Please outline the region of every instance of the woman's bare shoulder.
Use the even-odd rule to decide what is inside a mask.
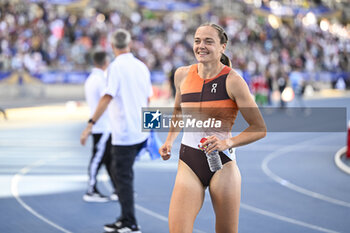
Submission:
[[[191,66],[191,65],[189,66],[184,66],[177,68],[177,69],[175,73],[175,84],[180,84],[188,74],[190,70]]]

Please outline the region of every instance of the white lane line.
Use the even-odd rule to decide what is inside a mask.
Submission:
[[[294,147],[296,146],[300,146],[304,145],[305,148],[310,147],[310,144],[314,142],[319,142],[323,139],[327,139],[329,135],[325,135],[327,136],[323,136],[304,141],[293,145],[286,146],[274,152],[269,154],[262,162],[261,168],[265,174],[276,182],[290,189],[313,198],[325,201],[334,204],[350,208],[350,203],[330,197],[301,187],[294,184],[289,181],[282,178],[271,171],[268,167],[269,162],[277,157],[287,153],[290,152],[295,151]]]
[[[241,204],[241,208],[266,216],[277,219],[281,221],[287,222],[290,223],[304,227],[323,232],[330,233],[339,233],[339,232],[325,228],[321,227],[311,224],[304,222],[291,218],[283,216],[261,209],[242,203]]]
[[[144,213],[154,217],[162,221],[167,222],[168,222],[168,218],[155,212],[148,209],[137,204],[135,204],[136,209],[140,210],[140,211],[144,212]]]
[[[341,156],[345,155],[347,150],[347,146],[344,147],[338,150],[336,154],[335,155],[334,159],[335,163],[339,169],[346,173],[350,175],[350,168],[341,161]]]
[[[18,185],[20,181],[22,176],[24,176],[32,169],[43,165],[49,161],[47,160],[38,160],[32,164],[27,166],[23,168],[12,178],[11,183],[11,192],[13,196],[17,201],[20,205],[32,214],[44,222],[61,231],[65,233],[73,233],[60,226],[49,220],[42,215],[37,212],[23,201],[20,197],[18,189]],[[51,160],[57,159],[59,157],[55,157]]]

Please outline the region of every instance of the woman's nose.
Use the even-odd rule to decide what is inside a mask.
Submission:
[[[204,40],[203,42],[202,40],[199,44],[200,49],[201,48],[204,48],[205,46]]]

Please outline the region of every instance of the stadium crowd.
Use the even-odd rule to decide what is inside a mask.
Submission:
[[[268,78],[275,79],[296,69],[305,72],[327,71],[332,72],[350,72],[350,31],[343,37],[333,35],[327,30],[322,30],[318,23],[306,26],[302,22],[303,18],[298,16],[288,22],[283,20],[278,27],[272,27],[266,17],[255,15],[250,7],[245,8],[245,18],[219,17],[210,11],[205,14],[176,14],[171,12],[158,14],[138,8],[129,15],[116,11],[103,12],[90,8],[79,14],[70,13],[63,7],[45,3],[13,3],[0,4],[0,71],[7,71],[25,69],[32,73],[43,72],[49,70],[88,70],[90,66],[89,55],[95,50],[101,48],[110,51],[108,40],[109,33],[118,28],[125,28],[131,31],[136,42],[133,45],[133,51],[137,57],[144,61],[151,70],[159,70],[167,74],[175,67],[192,63],[194,58],[192,51],[193,32],[199,24],[209,21],[218,23],[224,27],[231,39],[226,53],[232,60],[234,67],[253,75],[258,74]]]

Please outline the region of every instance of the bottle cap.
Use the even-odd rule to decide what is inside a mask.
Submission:
[[[206,138],[202,138],[200,141],[199,145],[198,143],[198,148],[203,151],[208,147],[207,145],[203,147],[203,145],[202,144],[208,139]]]

